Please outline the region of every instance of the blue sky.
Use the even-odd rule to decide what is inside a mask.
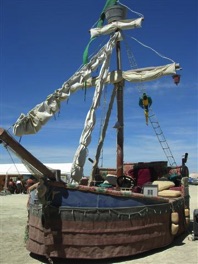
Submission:
[[[0,0],[1,6],[1,32],[0,36],[1,54],[0,105],[0,126],[12,132],[12,127],[21,113],[27,113],[36,105],[44,101],[47,96],[62,86],[65,81],[70,78],[82,63],[83,52],[90,38],[89,29],[96,23],[105,4],[105,0],[87,0],[83,1],[55,0]],[[197,104],[198,98],[198,24],[197,15],[198,7],[197,0],[169,0],[163,1],[153,0],[149,1],[141,0],[123,0],[119,2],[144,15],[144,20],[142,28],[125,32],[128,42],[139,68],[144,67],[163,65],[171,62],[163,59],[151,50],[140,45],[129,36],[135,38],[178,63],[182,67],[180,84],[176,86],[170,76],[151,82],[145,83],[144,87],[153,100],[152,108],[178,165],[181,164],[182,154],[189,152],[188,166],[191,172],[198,172],[197,136],[198,126]],[[85,118],[91,102],[92,89],[85,95],[84,91],[79,91],[70,98],[68,102],[62,102],[60,114],[53,118],[35,135],[22,136],[21,144],[31,152],[44,163],[72,162],[73,156],[78,145]],[[151,125],[146,126],[142,109],[138,106],[139,94],[135,84],[126,83],[124,108],[125,118],[125,149],[124,162],[167,160]],[[103,166],[114,167],[116,163],[116,148],[116,131],[112,128],[116,121],[116,116],[112,115],[103,152],[103,157],[100,162]],[[94,159],[97,140],[101,119],[99,111],[98,121],[89,150],[88,157]],[[13,158],[1,147],[0,152],[0,163],[12,163]],[[124,44],[122,45],[123,70],[130,69]],[[90,52],[97,49],[103,38],[99,38],[91,44]],[[138,18],[135,14],[128,10],[128,18]],[[87,175],[91,164],[86,162],[85,174]],[[110,94],[110,88],[106,88],[106,96]],[[100,104],[105,108],[104,97]],[[113,111],[115,115],[115,104]]]

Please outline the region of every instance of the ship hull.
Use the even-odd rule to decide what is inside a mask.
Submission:
[[[111,194],[102,194],[99,192],[75,190],[70,190],[56,187],[53,192],[58,194],[58,198],[51,201],[51,205],[31,204],[29,208],[27,249],[31,252],[48,258],[89,259],[102,259],[131,256],[155,249],[164,247],[171,244],[175,237],[185,232],[187,226],[184,212],[185,210],[185,202],[183,197],[172,199],[150,198],[140,194],[134,194],[131,196],[127,196],[115,191]],[[178,213],[179,220],[176,225],[178,228],[176,233],[173,233],[171,215],[173,211]],[[74,206],[66,204],[67,197],[72,198],[81,196],[81,201]],[[101,201],[97,207],[86,205],[88,197],[90,200],[90,193],[92,196],[92,203],[95,196],[95,202]],[[104,202],[111,200],[111,206]],[[119,205],[122,200],[122,207]],[[127,205],[131,203],[131,207]]]

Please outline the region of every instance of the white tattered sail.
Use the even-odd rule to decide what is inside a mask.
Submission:
[[[78,182],[79,182],[83,175],[83,169],[85,162],[87,154],[87,146],[90,144],[91,140],[91,134],[94,127],[96,118],[95,116],[95,112],[100,102],[100,99],[104,85],[104,82],[107,77],[109,69],[109,64],[112,51],[117,41],[117,37],[114,36],[111,43],[106,47],[105,52],[106,57],[102,64],[99,75],[99,77],[96,82],[96,86],[92,102],[92,104],[86,118],[83,131],[82,132],[79,144],[79,146],[75,154],[72,166],[71,175],[72,179],[73,179]]]
[[[73,93],[84,87],[88,87],[87,81],[90,77],[91,73],[95,71],[104,61],[110,59],[109,53],[112,52],[112,48],[114,47],[116,42],[121,39],[121,32],[116,32],[110,39],[106,45],[100,49],[100,51],[91,59],[89,63],[85,65],[78,71],[68,80],[62,85],[62,88],[55,90],[55,92],[47,97],[45,101],[37,105],[26,115],[22,113],[15,123],[13,127],[13,133],[17,136],[19,136],[37,133],[48,120],[56,113],[60,110],[60,103],[68,99],[72,93]],[[96,81],[93,82],[96,84]],[[108,67],[106,70],[108,71]]]
[[[56,90],[53,94],[49,95],[45,101],[37,105],[27,115],[21,114],[16,122],[13,127],[13,133],[17,136],[21,136],[27,134],[33,134],[38,132],[41,128],[55,113],[59,111],[61,102],[69,98],[70,94],[73,93],[86,86],[87,88],[95,86],[100,78],[100,76],[95,78],[87,78],[91,75],[88,69],[83,69],[78,72],[67,81],[63,84],[62,88]],[[123,79],[135,83],[148,81],[155,80],[164,76],[176,74],[176,69],[178,66],[174,63],[172,63],[167,65],[142,69],[133,70],[125,71],[114,71],[108,74],[104,82],[105,84],[109,83],[114,84],[119,82]],[[101,62],[100,59],[102,56],[104,60],[105,58],[101,53],[101,57],[98,57],[98,66]]]
[[[176,68],[179,67],[179,66],[174,63],[172,63],[167,65],[156,67],[152,67],[143,69],[139,69],[135,71],[133,70],[126,71],[122,73],[122,78],[130,82],[136,82],[134,83],[150,81],[155,80],[164,76],[176,74]]]
[[[116,21],[104,26],[101,28],[94,28],[90,29],[90,32],[91,38],[100,36],[101,35],[105,35],[110,34],[116,31],[117,29],[124,30],[132,29],[141,27],[142,22],[144,18],[142,16],[141,18],[128,20],[124,20]]]

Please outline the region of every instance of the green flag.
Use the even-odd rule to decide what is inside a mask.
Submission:
[[[95,38],[96,37],[92,38],[91,38],[84,51],[83,56],[83,63],[84,65],[88,63],[88,53],[89,47],[91,43]]]
[[[105,5],[103,9],[97,24],[97,27],[102,27],[103,23],[104,23],[105,15],[105,10],[111,6],[115,5],[116,3],[117,5],[118,0],[107,0]]]
[[[111,6],[115,5],[116,3],[117,5],[118,0],[107,0],[105,5],[103,9],[97,24],[97,27],[102,27],[103,24],[105,19],[105,10]],[[95,38],[94,36],[93,38],[91,38],[89,42],[84,51],[83,56],[83,63],[84,65],[88,63],[88,53],[89,47],[92,42]]]

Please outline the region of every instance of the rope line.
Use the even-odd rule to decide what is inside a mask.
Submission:
[[[141,17],[144,17],[144,15],[138,12],[131,9],[127,6],[123,4],[118,0],[118,3],[121,5],[125,7],[133,13],[134,13]]]
[[[20,174],[20,173],[13,158],[7,146],[4,146],[7,151],[8,155],[9,155],[12,162],[19,176]],[[8,170],[9,172],[10,167]]]
[[[135,38],[130,36],[128,36],[137,42],[141,45],[144,46],[144,47],[149,49],[156,53],[156,54],[162,58],[169,60],[174,63],[175,62],[171,59],[161,54],[149,46],[141,42]]]

